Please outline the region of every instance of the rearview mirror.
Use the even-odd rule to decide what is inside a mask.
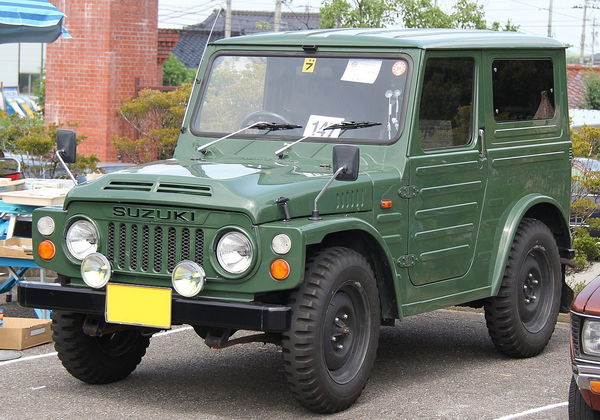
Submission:
[[[56,136],[57,142],[57,150],[60,154],[65,163],[74,163],[76,160],[76,135],[75,131],[71,130],[67,130],[59,129]]]
[[[333,148],[333,171],[335,174],[340,167],[345,167],[345,170],[341,171],[336,178],[337,180],[344,181],[354,181],[357,179],[359,171],[360,150],[357,146],[343,145],[335,145]]]

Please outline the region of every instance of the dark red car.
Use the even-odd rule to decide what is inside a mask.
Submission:
[[[600,419],[600,278],[599,276],[579,293],[573,302],[571,310],[571,344],[570,349],[573,372],[569,393],[569,419]]]

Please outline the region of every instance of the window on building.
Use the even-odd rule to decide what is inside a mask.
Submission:
[[[550,59],[515,59],[505,60],[494,60],[492,67],[493,97],[493,109],[495,121],[501,122],[548,119],[553,117],[555,109],[554,96],[554,87],[553,64]]]
[[[462,58],[429,58],[426,63],[419,115],[419,131],[421,147],[425,150],[461,146],[469,143],[472,137],[474,67],[474,59],[467,57]]]
[[[19,91],[21,94],[34,95],[34,91],[39,83],[40,79],[40,74],[32,73],[19,73]]]

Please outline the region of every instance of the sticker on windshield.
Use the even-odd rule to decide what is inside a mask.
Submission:
[[[406,72],[407,68],[407,63],[404,61],[398,61],[393,64],[392,69],[392,74],[395,76],[400,76],[404,74]]]
[[[305,126],[305,129],[303,134],[304,136],[338,138],[341,131],[340,129],[325,130],[325,128],[333,124],[338,124],[345,120],[344,118],[332,117],[328,116],[316,115],[310,115],[309,119]]]
[[[361,83],[373,84],[378,77],[382,64],[382,60],[358,59],[350,59],[347,65],[344,73],[341,78],[342,81],[345,81]]]
[[[305,58],[303,64],[302,68],[302,72],[307,73],[313,73],[315,68],[316,62],[316,58]]]

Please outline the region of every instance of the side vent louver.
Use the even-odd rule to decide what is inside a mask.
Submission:
[[[133,191],[142,191],[147,192],[151,191],[153,184],[152,182],[147,182],[125,181],[112,181],[104,187],[104,190],[110,190]]]
[[[165,193],[180,194],[191,195],[206,196],[210,197],[212,195],[210,187],[206,186],[185,184],[164,183],[160,183],[157,189],[157,193]]]

